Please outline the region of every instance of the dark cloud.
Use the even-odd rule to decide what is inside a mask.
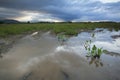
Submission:
[[[20,16],[18,17],[25,15],[20,12],[21,11],[10,9],[4,8],[0,8],[0,19],[5,19],[17,17]]]
[[[86,20],[105,20],[120,21],[120,10],[119,12],[120,6],[120,2],[103,3],[98,0],[0,0],[0,18],[8,18],[24,16],[26,15],[22,13],[24,11],[33,12],[33,13],[36,12],[41,14],[41,12],[43,16],[47,14],[49,14],[51,15],[47,17],[53,19],[55,18],[60,19],[65,21],[76,20],[80,20],[80,21],[85,19]],[[37,17],[35,15],[35,18],[33,16],[33,19],[42,18],[44,18],[37,15]]]
[[[62,1],[52,0],[50,1],[50,0],[7,0],[7,1],[6,0],[0,0],[0,7],[5,7],[5,8],[20,9],[20,10],[42,10],[44,8],[49,6],[54,5],[54,6],[63,6],[64,4],[63,0]],[[59,3],[58,2],[59,2]],[[57,4],[58,3],[58,4]]]

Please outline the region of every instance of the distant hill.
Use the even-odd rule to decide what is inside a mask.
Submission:
[[[5,20],[0,20],[0,24],[4,24],[7,23],[5,24],[16,23],[21,23],[19,21],[10,19],[3,19]]]

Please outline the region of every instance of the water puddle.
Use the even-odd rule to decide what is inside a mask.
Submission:
[[[93,31],[89,32],[82,32],[76,36],[70,37],[68,40],[61,44],[57,38],[56,36],[50,34],[50,32],[42,33],[36,32],[30,35],[28,35],[24,37],[17,41],[13,46],[7,53],[2,56],[4,57],[0,59],[0,80],[120,80],[119,73],[120,75],[120,39],[119,34],[120,36],[120,31],[110,31],[106,29],[97,29]],[[102,47],[106,52],[102,54],[100,60],[87,57],[86,56],[87,52],[84,47],[85,40],[87,40],[91,39],[91,33],[95,31],[95,39],[93,39],[93,41],[91,45],[95,45],[94,44],[98,47]]]

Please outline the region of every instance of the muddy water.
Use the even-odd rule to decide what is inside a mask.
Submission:
[[[100,60],[95,60],[86,58],[86,52],[83,46],[85,41],[86,40],[91,39],[91,34],[92,32],[82,32],[76,36],[69,38],[68,41],[64,42],[65,43],[61,45],[61,44],[62,43],[58,42],[57,37],[53,36],[48,32],[41,34],[40,32],[40,34],[36,32],[30,35],[28,35],[22,38],[14,44],[12,48],[5,54],[4,53],[3,58],[0,59],[0,80],[120,80],[120,75],[119,77],[120,71],[120,38],[118,35],[120,35],[120,31],[109,31],[105,29],[97,29],[94,31],[95,33],[95,37],[97,37],[93,40],[92,45],[94,44],[98,47],[104,47],[102,48],[106,50],[109,52],[102,54]],[[114,36],[118,36],[119,37],[112,37]]]

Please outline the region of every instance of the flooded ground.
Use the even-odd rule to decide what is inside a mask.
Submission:
[[[70,37],[66,42],[62,43],[58,41],[57,37],[50,34],[50,32],[42,33],[35,32],[35,33],[26,36],[17,41],[9,51],[4,54],[2,58],[0,58],[0,80],[120,80],[120,75],[119,77],[120,71],[120,31],[109,31],[106,29],[96,29],[96,30],[88,32],[82,32],[76,36]],[[91,45],[95,45],[94,44],[98,47],[103,47],[103,49],[107,51],[106,53],[102,54],[100,60],[95,60],[91,58],[87,58],[86,56],[87,52],[85,51],[84,46],[85,40],[87,40],[91,39],[91,33],[94,32],[95,34],[95,38],[93,41]]]

